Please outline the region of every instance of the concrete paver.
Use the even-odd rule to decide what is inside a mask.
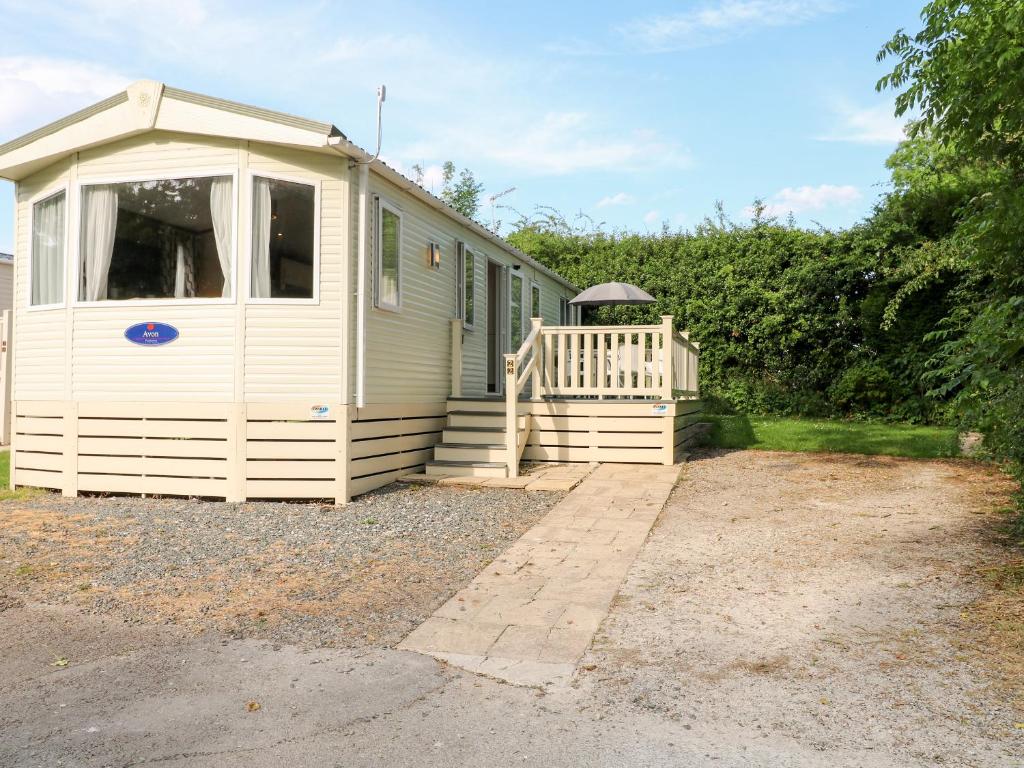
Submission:
[[[611,602],[679,476],[680,466],[604,464],[580,481],[562,471],[549,480],[536,470],[522,479],[540,478],[525,486],[528,491],[537,483],[581,482],[558,505],[403,641],[398,648],[428,654],[475,672],[525,685],[565,684],[608,612]]]

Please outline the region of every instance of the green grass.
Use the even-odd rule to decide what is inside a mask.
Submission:
[[[33,488],[25,488],[14,490],[10,490],[10,453],[7,449],[0,452],[0,500],[19,499],[28,498],[44,492],[42,490]]]
[[[706,443],[714,447],[807,452],[837,452],[922,458],[945,458],[959,456],[958,432],[952,428],[902,424],[815,419],[740,416],[708,416],[706,420],[713,424]]]

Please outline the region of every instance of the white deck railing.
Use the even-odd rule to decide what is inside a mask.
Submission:
[[[690,399],[699,397],[698,372],[700,345],[689,340],[687,333],[674,331],[671,316],[662,316],[660,324],[627,326],[544,326],[541,319],[533,317],[531,332],[517,351],[504,356],[506,415],[506,459],[511,476],[517,476],[519,461],[529,435],[529,415],[523,430],[517,402],[529,387],[530,400],[540,400],[549,397],[608,399],[655,398],[663,400]],[[452,322],[452,395],[461,395],[461,321]]]

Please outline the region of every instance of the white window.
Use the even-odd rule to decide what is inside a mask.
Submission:
[[[466,247],[464,242],[456,242],[456,297],[457,317],[463,320],[463,328],[472,329],[475,323],[475,304],[474,300],[475,280],[475,253]]]
[[[522,276],[513,271],[510,274],[510,331],[511,351],[518,351],[524,339],[524,315],[523,308],[524,304],[523,293],[524,282]]]
[[[570,306],[566,297],[563,296],[559,298],[559,325],[565,326],[567,325],[571,325],[571,315],[570,311],[571,305]]]
[[[375,303],[378,308],[396,311],[401,307],[401,255],[402,237],[401,214],[396,208],[383,201],[379,201],[379,213],[377,220],[376,255],[377,255]]]
[[[82,185],[78,294],[81,301],[93,302],[113,300],[231,298],[235,209],[233,176],[227,175]]]
[[[531,282],[531,302],[530,307],[531,311],[530,318],[542,318],[541,288],[539,284],[535,282]]]
[[[65,226],[66,212],[66,192],[62,190],[34,204],[32,208],[32,233],[30,263],[30,306],[40,306],[58,305],[63,303],[66,230]]]
[[[254,176],[252,190],[253,197],[252,216],[252,255],[250,285],[250,297],[259,300],[309,300],[315,298],[318,269],[317,219],[318,205],[315,185],[279,179]]]

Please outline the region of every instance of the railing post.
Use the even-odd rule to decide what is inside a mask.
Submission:
[[[663,315],[661,319],[661,333],[662,337],[661,346],[661,399],[666,400],[673,400],[673,366],[672,368],[674,342],[673,319],[672,315]]]
[[[692,342],[694,350],[691,354],[691,369],[692,385],[687,387],[694,392],[695,397],[700,398],[699,372],[700,342]]]
[[[542,379],[541,372],[541,368],[543,364],[542,353],[542,332],[543,318],[531,318],[531,333],[536,330],[536,335],[532,347],[532,357],[533,365],[531,383],[531,401],[542,401],[541,383]]]
[[[518,477],[518,426],[517,357],[515,353],[504,355],[505,377],[506,422],[505,430],[506,452],[506,463],[509,477],[513,478]]]
[[[451,321],[451,396],[456,398],[461,396],[462,366],[462,339],[463,321],[459,318],[452,318]]]

